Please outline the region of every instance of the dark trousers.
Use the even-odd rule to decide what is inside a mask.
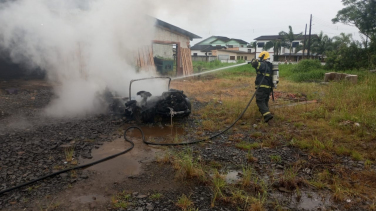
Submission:
[[[270,114],[268,105],[270,93],[271,93],[271,88],[267,88],[261,87],[256,91],[256,103],[259,109],[260,113],[264,116],[268,114]]]

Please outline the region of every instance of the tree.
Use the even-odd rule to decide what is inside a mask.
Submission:
[[[342,23],[355,26],[359,29],[359,31],[371,40],[375,42],[376,34],[376,0],[342,0],[342,2],[346,7],[339,11],[338,12],[335,18],[332,19],[332,22],[335,23],[341,22]]]
[[[321,31],[317,38],[313,40],[312,49],[312,51],[323,56],[327,53],[325,52],[332,50],[332,48],[333,48],[331,39],[326,35],[324,35],[322,31]]]
[[[286,32],[282,31],[278,34],[282,37],[281,44],[284,47],[286,47],[290,49],[289,59],[290,61],[293,45],[293,41],[297,39],[298,37],[302,36],[302,33],[296,34],[294,34],[291,26],[289,26],[289,32]]]
[[[250,43],[251,48],[254,48],[255,50],[255,57],[256,59],[257,47],[257,41],[253,42]]]
[[[281,40],[279,39],[275,39],[277,40],[273,40],[268,42],[264,45],[263,51],[264,50],[268,51],[269,49],[273,48],[274,55],[274,59],[277,60],[278,60],[279,53],[281,52]]]
[[[351,44],[352,38],[352,34],[348,34],[342,33],[338,36],[333,37],[334,40],[334,44],[333,42],[334,49],[338,50],[340,48],[344,46],[348,46],[347,47]]]

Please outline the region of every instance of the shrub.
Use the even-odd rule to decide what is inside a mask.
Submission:
[[[291,80],[297,82],[311,81],[315,81],[322,80],[324,77],[326,71],[324,69],[319,60],[302,60],[297,64],[293,65],[291,64],[287,64],[279,65],[280,75],[282,77],[286,77]]]
[[[301,60],[298,64],[293,66],[291,70],[292,72],[297,73],[309,72],[315,70],[319,69],[319,70],[323,69],[323,68],[319,60],[308,60],[304,59],[306,60]]]

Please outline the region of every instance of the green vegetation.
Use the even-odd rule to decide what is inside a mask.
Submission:
[[[162,198],[164,196],[160,193],[155,193],[151,195],[150,198],[150,199],[154,200],[158,200]]]
[[[291,80],[296,82],[313,81],[322,81],[324,77],[326,70],[324,70],[324,68],[318,60],[303,60],[296,64],[297,65],[289,64],[283,64],[279,65],[280,78],[281,77],[283,77]]]
[[[111,203],[114,208],[121,208],[125,209],[132,204],[130,202],[131,198],[131,194],[129,194],[124,191],[122,192],[117,194],[111,197]]]
[[[179,196],[178,202],[177,200],[176,206],[180,207],[183,211],[187,211],[188,209],[192,209],[192,207],[194,204],[192,200],[191,200],[189,196],[186,196],[184,193],[180,198]]]
[[[207,62],[203,61],[192,61],[194,70],[195,73],[200,72],[201,72],[218,68],[234,65],[234,63],[222,63],[222,62],[218,60],[214,60],[214,61]]]
[[[207,175],[206,175],[202,165],[199,161],[199,160],[193,157],[193,153],[191,149],[187,148],[187,149],[182,151],[175,154],[172,162],[175,169],[177,170],[176,177],[181,179],[192,178],[196,178],[200,181],[202,182],[206,182],[207,180]]]

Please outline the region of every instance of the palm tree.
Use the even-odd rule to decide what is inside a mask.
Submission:
[[[257,41],[253,42],[250,43],[251,48],[254,48],[255,50],[255,57],[256,59],[257,47]]]
[[[294,34],[291,26],[289,26],[289,31],[287,32],[282,31],[278,34],[281,36],[282,40],[282,46],[285,47],[289,48],[290,50],[289,61],[291,57],[291,54],[293,46],[293,41],[297,39],[298,37],[302,35],[302,32],[298,34]]]
[[[279,39],[275,39],[277,40],[273,40],[266,43],[263,49],[264,50],[268,51],[269,49],[273,48],[273,51],[276,59],[278,59],[278,56],[281,51],[281,40]]]
[[[324,56],[326,51],[332,50],[332,48],[333,48],[331,39],[326,35],[324,35],[322,31],[321,31],[317,38],[313,40],[312,48],[312,52],[314,52],[323,56]]]
[[[349,46],[351,44],[352,38],[352,34],[347,34],[347,35],[344,33],[342,33],[338,36],[333,37],[334,41],[334,44],[336,48],[337,49],[342,46]]]

